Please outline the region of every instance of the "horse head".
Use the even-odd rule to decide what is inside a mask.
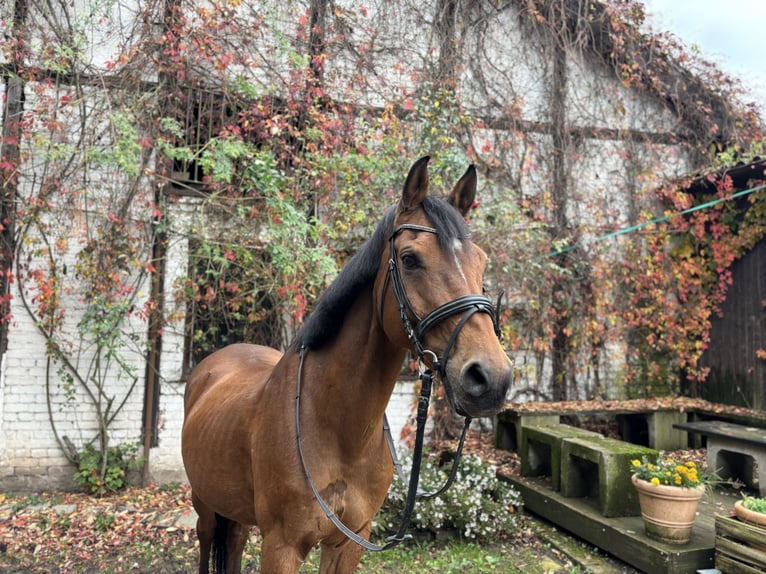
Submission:
[[[465,217],[474,202],[477,180],[475,168],[470,166],[447,198],[428,196],[427,156],[413,164],[406,179],[389,238],[389,248],[382,260],[377,281],[379,319],[388,338],[393,342],[415,351],[422,364],[440,373],[449,401],[456,412],[470,417],[491,416],[503,408],[506,393],[512,381],[512,365],[499,341],[497,312],[490,300],[483,295],[483,277],[488,256],[471,240]]]

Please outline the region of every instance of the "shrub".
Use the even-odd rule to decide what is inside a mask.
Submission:
[[[84,491],[101,497],[108,492],[115,492],[127,486],[127,471],[140,469],[144,461],[143,457],[137,457],[138,443],[129,443],[108,448],[106,464],[103,464],[102,453],[91,444],[86,445],[83,451],[78,454],[78,471],[73,475],[74,480]]]
[[[435,532],[442,530],[454,529],[467,539],[488,539],[501,533],[513,531],[517,526],[518,511],[523,504],[520,494],[508,484],[497,479],[495,466],[484,464],[478,455],[467,455],[461,459],[455,481],[445,493],[430,499],[418,499],[412,515],[411,528],[415,530]],[[397,530],[403,515],[408,485],[395,478],[385,503],[373,522],[373,530],[379,535]],[[424,455],[419,484],[419,491],[432,492],[439,489],[447,479],[450,466],[440,467]],[[408,453],[403,456],[401,461],[404,468],[411,468],[412,454]]]

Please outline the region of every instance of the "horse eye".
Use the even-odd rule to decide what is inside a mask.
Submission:
[[[418,268],[420,265],[419,258],[415,255],[411,253],[406,253],[401,256],[401,261],[404,268],[411,270]]]

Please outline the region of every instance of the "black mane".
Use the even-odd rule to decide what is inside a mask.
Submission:
[[[318,349],[335,338],[341,327],[347,311],[353,301],[366,286],[374,281],[384,249],[388,249],[388,239],[393,231],[395,208],[391,208],[385,214],[372,235],[348,262],[337,277],[320,298],[314,310],[310,315],[297,335],[293,345],[297,348],[304,344],[308,349]],[[446,250],[456,238],[463,242],[471,236],[468,227],[462,216],[443,198],[427,196],[421,204],[437,233],[441,247]]]

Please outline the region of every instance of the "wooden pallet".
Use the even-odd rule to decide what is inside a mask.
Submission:
[[[760,574],[766,571],[766,530],[741,521],[735,517],[716,515],[715,520],[715,535],[716,568],[726,574]]]
[[[714,539],[714,519],[713,504],[703,498],[700,503],[698,516],[693,529],[691,543],[681,546],[669,545],[649,538],[645,535],[643,521],[640,516],[608,518],[603,516],[598,508],[598,501],[587,497],[579,498],[567,498],[550,488],[550,481],[543,478],[514,476],[507,475],[499,477],[511,483],[522,495],[525,511],[531,512],[568,531],[639,570],[652,574],[689,574],[700,570],[713,568],[715,560]]]

